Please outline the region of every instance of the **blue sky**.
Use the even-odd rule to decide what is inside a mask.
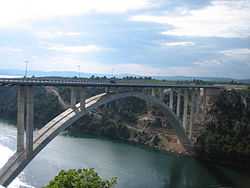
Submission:
[[[76,71],[79,64],[82,72],[99,73],[133,74],[148,75],[175,76],[179,75],[186,76],[206,76],[219,77],[250,78],[250,0],[216,0],[210,1],[200,0],[101,0],[8,0],[0,0],[0,69],[24,69],[24,60],[29,60],[29,69],[44,71]]]

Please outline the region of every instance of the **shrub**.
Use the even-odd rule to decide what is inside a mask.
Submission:
[[[48,185],[43,188],[110,188],[114,186],[117,182],[117,178],[114,177],[109,180],[103,180],[97,173],[94,169],[81,169],[77,170],[75,169],[71,169],[67,171],[62,170],[59,173],[52,181],[50,181]]]

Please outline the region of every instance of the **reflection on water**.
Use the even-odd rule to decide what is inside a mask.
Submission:
[[[230,187],[249,188],[250,182],[247,175],[227,168],[205,166],[196,160],[186,157],[179,157],[175,155],[158,152],[122,143],[101,139],[91,137],[77,138],[66,136],[59,136],[49,144],[27,167],[20,178],[18,183],[25,183],[36,187],[40,187],[44,185],[62,169],[77,168],[95,168],[103,177],[108,178],[114,176],[118,176],[118,183],[117,188],[192,188]],[[6,155],[3,151],[2,147],[9,148],[8,150],[13,152],[15,148],[15,137],[16,133],[14,127],[2,122],[0,125],[0,138],[1,154]],[[1,162],[7,160],[0,157]]]

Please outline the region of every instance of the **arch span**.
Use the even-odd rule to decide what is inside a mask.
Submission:
[[[138,92],[127,92],[125,93],[117,93],[119,94],[111,93],[103,93],[90,98],[86,100],[85,105],[85,109],[80,107],[80,103],[76,104],[75,107],[72,107],[66,110],[57,116],[49,122],[41,129],[37,132],[35,137],[33,141],[33,151],[31,155],[27,156],[26,150],[14,154],[3,167],[0,172],[0,184],[7,186],[25,167],[43,148],[61,132],[63,131],[87,113],[93,111],[99,107],[108,103],[121,99],[131,97],[135,97],[143,100],[147,102],[148,101],[161,107],[166,116],[168,116],[169,121],[170,125],[174,128],[179,139],[181,143],[182,143],[186,150],[191,151],[191,143],[185,134],[185,132],[180,122],[177,117],[169,108],[169,107],[160,100],[152,96],[146,95],[142,93]]]

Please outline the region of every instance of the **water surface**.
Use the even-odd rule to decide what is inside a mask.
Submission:
[[[245,174],[241,172],[218,166],[216,167],[210,167],[188,157],[182,157],[172,154],[165,153],[114,141],[91,137],[73,137],[60,135],[56,138],[29,164],[18,178],[14,182],[10,187],[41,187],[48,183],[61,169],[80,168],[95,168],[98,173],[105,178],[109,178],[114,176],[118,177],[118,183],[117,188],[202,188],[225,187],[229,187],[250,188],[249,174]],[[16,134],[16,127],[8,122],[0,121],[0,165],[2,165],[15,150]]]

